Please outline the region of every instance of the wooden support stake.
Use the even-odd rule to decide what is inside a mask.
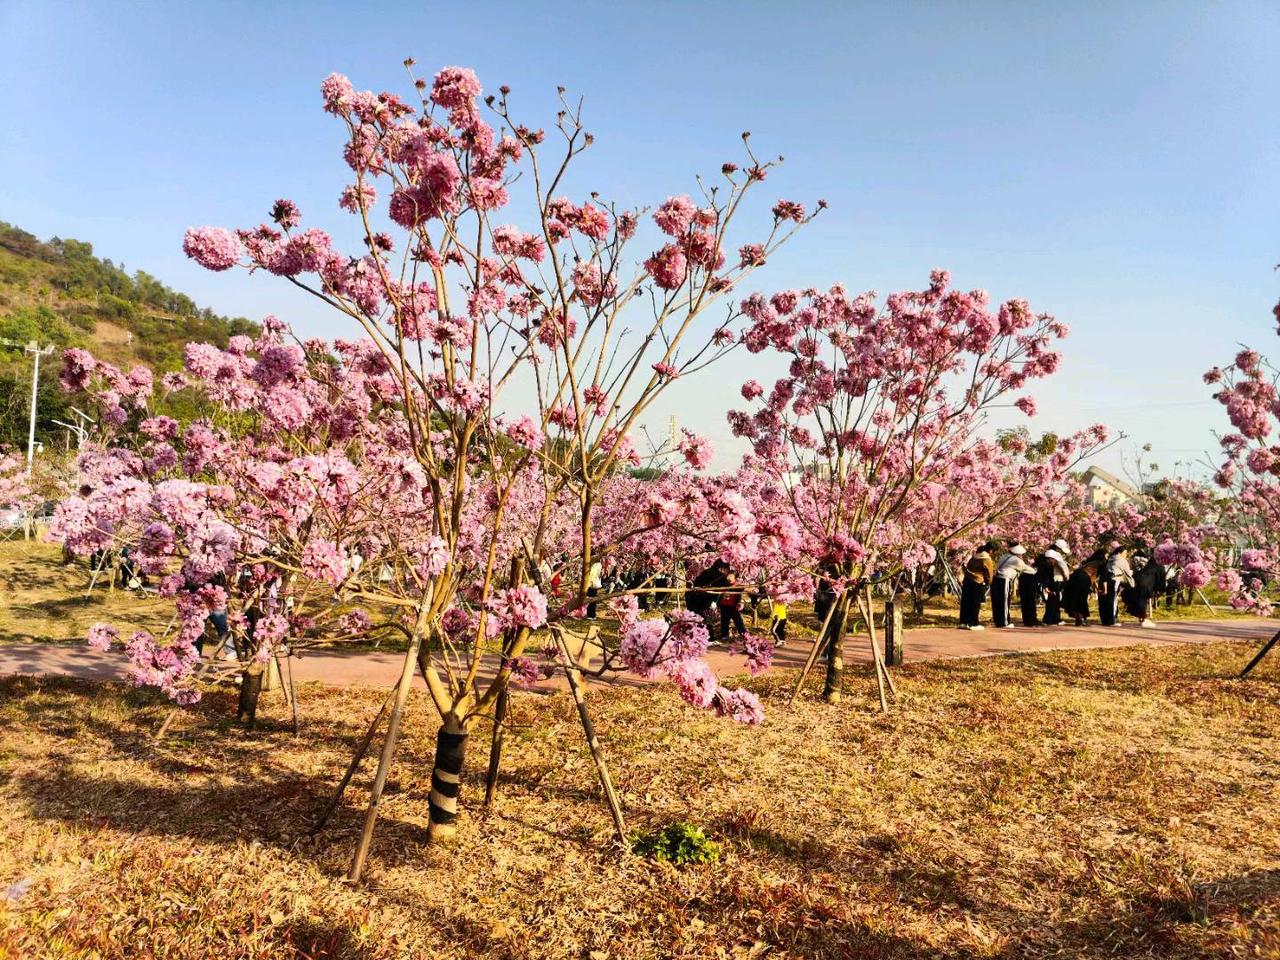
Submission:
[[[333,813],[337,808],[346,789],[367,752],[380,721],[395,697],[396,689],[392,688],[380,709],[373,719],[366,733],[357,748],[333,796],[325,809],[308,832],[308,836],[315,836],[327,823]]]
[[[505,735],[505,723],[508,710],[509,691],[503,688],[495,702],[491,744],[485,788],[484,806],[490,809],[495,799]]]
[[[172,723],[180,712],[182,708],[175,706],[170,708],[162,723],[152,736],[153,741],[158,741],[164,737]],[[194,683],[200,683],[217,663],[216,659],[204,663],[197,674]]]
[[[885,601],[885,639],[884,660],[886,666],[901,666],[904,661],[903,611],[900,604],[895,601]]]
[[[381,753],[362,832],[348,875],[349,880],[356,883],[360,879],[370,847],[382,794],[389,772],[398,738],[403,709],[410,691],[421,643],[420,629],[415,629],[412,636],[395,692],[395,699]]]
[[[553,626],[552,632],[559,646],[563,660],[563,665],[592,757],[595,763],[599,778],[619,841],[625,848],[628,843],[625,823],[621,807],[589,714],[583,693],[581,676],[564,636],[563,630]]]
[[[491,808],[495,799],[505,738],[505,723],[509,707],[509,683],[502,687],[494,706],[492,737],[485,785],[484,808]],[[528,558],[528,570],[535,585],[545,590],[532,546],[526,538],[522,538],[522,545]],[[512,558],[509,581],[514,587],[521,582],[526,567],[519,556]],[[508,664],[517,633],[504,637],[500,670]]]
[[[1246,677],[1261,661],[1267,654],[1280,640],[1280,632],[1277,632],[1259,651],[1244,669],[1238,677],[1242,679]]]
[[[793,705],[803,687],[808,675],[816,661],[825,640],[825,636],[838,602],[839,598],[835,598],[827,614],[820,627],[797,683],[788,702],[788,706]]]
[[[888,688],[892,698],[895,702],[898,696],[895,683],[887,667],[883,656],[879,648],[875,632],[874,619],[869,626],[871,645],[873,656]],[[867,591],[867,604],[868,610],[872,610],[871,590],[868,584]]]
[[[1213,616],[1217,617],[1219,615],[1215,607],[1211,604],[1201,588],[1197,588],[1196,592],[1204,605],[1208,608]]]
[[[885,673],[887,673],[883,666],[875,636],[874,612],[872,607],[870,586],[868,584],[865,594],[859,597],[859,605],[868,628],[868,632],[873,661],[873,668],[875,673],[880,704],[882,712],[888,713],[888,704],[886,694]]]
[[[107,560],[107,555],[104,551],[102,562],[94,569],[89,586],[86,592],[86,599],[90,597],[99,576],[105,567]]]
[[[287,655],[285,659],[287,675],[286,692],[291,712],[292,733],[296,737],[299,733],[296,688],[292,676],[291,661],[293,656]]]

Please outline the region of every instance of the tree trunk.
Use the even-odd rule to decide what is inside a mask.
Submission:
[[[461,776],[464,766],[466,745],[468,733],[453,713],[445,717],[438,733],[429,804],[428,843],[447,843],[455,834]]]
[[[241,675],[242,679],[239,696],[237,720],[244,722],[251,729],[256,725],[256,712],[263,686],[264,672],[259,665],[253,664],[244,670]]]
[[[836,602],[836,606],[828,624],[825,641],[826,645],[827,666],[826,675],[822,696],[824,701],[831,704],[839,704],[841,697],[844,667],[843,639],[848,610],[849,596],[847,590]]]

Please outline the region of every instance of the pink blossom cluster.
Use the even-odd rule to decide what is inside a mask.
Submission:
[[[677,612],[669,619],[640,617],[633,596],[619,605],[621,636],[620,656],[630,669],[646,677],[665,676],[675,683],[683,700],[704,710],[709,708],[740,723],[754,725],[764,722],[763,708],[757,696],[749,691],[723,687],[704,658],[709,636],[701,618],[686,611]],[[744,640],[744,650],[753,673],[765,668],[772,653],[772,644],[753,637],[749,646]]]

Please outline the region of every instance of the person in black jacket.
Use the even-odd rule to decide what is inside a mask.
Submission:
[[[1141,627],[1155,627],[1151,615],[1154,598],[1165,592],[1168,582],[1167,569],[1153,558],[1145,559],[1140,555],[1135,555],[1135,565],[1141,564],[1133,577],[1134,585],[1122,591],[1122,597],[1130,614],[1139,619]]]
[[[1059,539],[1036,560],[1037,575],[1045,602],[1043,624],[1049,626],[1056,626],[1062,622],[1061,607],[1064,588],[1071,572],[1066,559],[1070,554],[1069,546],[1064,539]]]
[[[1031,564],[1031,571],[1019,575],[1017,581],[1022,625],[1026,627],[1034,627],[1043,626],[1038,614],[1039,604],[1043,596],[1042,577],[1042,566],[1048,562],[1041,553]]]
[[[1093,552],[1071,575],[1064,590],[1063,609],[1073,619],[1076,626],[1084,626],[1088,624],[1089,614],[1089,596],[1095,592],[1107,558],[1104,550],[1099,549]]]
[[[986,629],[980,623],[981,609],[995,574],[996,565],[993,555],[998,549],[996,544],[989,542],[980,547],[965,565],[960,600],[959,625],[961,629],[974,630]]]
[[[694,578],[690,588],[685,592],[685,604],[687,609],[703,618],[711,635],[715,636],[710,619],[710,611],[716,599],[714,591],[729,585],[728,565],[723,559],[717,559]]]

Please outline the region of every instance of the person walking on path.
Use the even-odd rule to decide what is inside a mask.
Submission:
[[[596,559],[589,567],[587,579],[587,589],[586,593],[588,600],[586,608],[586,619],[592,621],[597,618],[597,605],[595,600],[603,586],[603,568],[601,562]]]
[[[1133,570],[1128,557],[1128,549],[1122,545],[1114,549],[1106,560],[1098,586],[1099,622],[1104,626],[1112,627],[1119,625],[1119,603],[1121,592],[1134,585]]]
[[[1037,559],[1036,565],[1041,587],[1044,591],[1045,605],[1043,624],[1052,626],[1059,625],[1062,621],[1061,612],[1064,586],[1072,574],[1066,558],[1070,556],[1070,549],[1065,540],[1059,539]]]
[[[985,629],[980,623],[981,609],[995,573],[995,563],[991,555],[996,549],[995,544],[989,542],[978,549],[965,566],[960,601],[960,629],[979,630]]]
[[[1165,592],[1168,580],[1167,569],[1152,556],[1148,558],[1138,555],[1134,557],[1140,564],[1134,576],[1134,585],[1123,592],[1125,603],[1131,614],[1140,620],[1140,627],[1149,628],[1156,627],[1151,615],[1154,599]]]
[[[770,633],[777,648],[784,645],[786,641],[787,617],[787,607],[786,603],[776,599],[770,599],[771,610]]]
[[[1015,626],[1012,622],[1010,613],[1014,579],[1024,575],[1034,574],[1035,568],[1025,560],[1026,548],[1015,542],[1004,555],[997,566],[992,585],[992,609],[994,626],[998,628],[1011,628]]]

